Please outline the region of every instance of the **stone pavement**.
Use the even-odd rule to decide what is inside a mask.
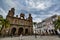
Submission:
[[[60,40],[60,38],[57,36],[37,36],[37,38],[34,37],[36,36],[24,36],[23,35],[22,40]],[[4,37],[6,38],[0,38],[0,40],[20,40],[20,37],[11,37],[13,38],[9,37]]]

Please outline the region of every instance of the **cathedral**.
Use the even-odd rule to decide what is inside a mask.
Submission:
[[[6,17],[7,21],[8,19],[10,23],[9,31],[8,32],[10,36],[11,34],[14,35],[18,35],[22,34],[25,35],[29,35],[33,34],[33,23],[31,14],[29,14],[28,18],[25,18],[25,14],[24,13],[20,13],[20,14],[19,18],[17,14],[16,17],[14,16],[15,12],[15,9],[13,8],[11,8],[8,13]]]

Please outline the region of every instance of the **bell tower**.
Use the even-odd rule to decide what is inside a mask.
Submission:
[[[22,12],[20,15],[21,20],[22,19],[24,19],[24,15],[25,16]]]
[[[13,17],[14,15],[15,9],[13,8],[12,7],[10,11],[9,9],[8,16],[9,16]]]
[[[32,17],[30,13],[28,19],[31,23],[32,21]]]

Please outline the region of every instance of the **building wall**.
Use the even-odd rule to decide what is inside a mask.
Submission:
[[[13,30],[11,29],[15,28],[16,30],[15,31],[15,35],[18,35],[19,33],[18,34],[19,28],[23,28],[21,30],[23,29],[22,34],[26,35],[25,31],[26,33],[26,29],[28,31],[27,36],[29,34],[33,34],[33,24],[31,23],[33,23],[31,14],[30,13],[27,19],[25,19],[25,14],[21,13],[19,18],[17,14],[16,17],[14,17],[15,11],[14,7],[13,9],[12,7],[10,11],[9,9],[8,15],[6,17],[7,21],[8,19],[10,23],[10,27],[8,31],[9,31],[9,35],[11,35]]]
[[[51,30],[54,30],[54,26],[53,21],[57,20],[58,18],[58,16],[56,15],[54,15],[52,16],[48,18],[47,18],[40,23],[37,24],[37,28],[42,31],[40,32],[43,33],[41,32],[46,33],[46,29],[48,33],[50,29]],[[39,27],[40,27],[40,28],[39,29]]]

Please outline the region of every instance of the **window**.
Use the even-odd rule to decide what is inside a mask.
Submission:
[[[15,23],[17,23],[17,20],[15,20]]]
[[[20,21],[20,24],[23,25],[25,23],[22,21]]]

